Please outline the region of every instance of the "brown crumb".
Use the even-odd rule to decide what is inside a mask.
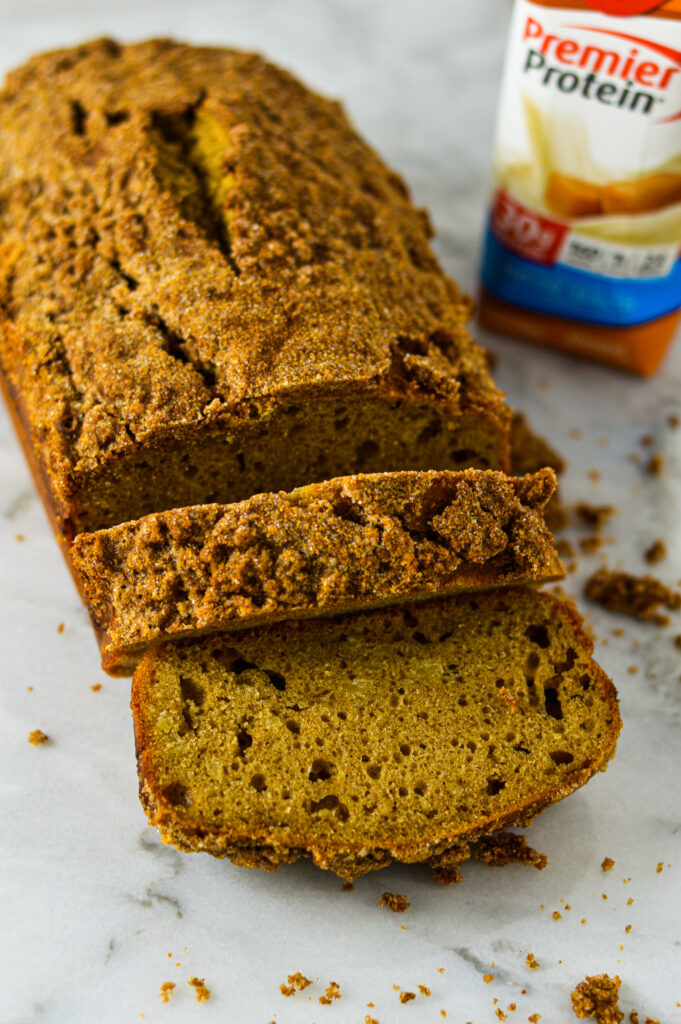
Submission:
[[[580,549],[584,554],[592,554],[599,550],[604,545],[604,538],[599,535],[595,534],[582,538],[580,538],[578,542]]]
[[[473,856],[491,866],[504,866],[513,862],[518,862],[542,870],[548,862],[546,855],[538,852],[528,845],[524,836],[509,832],[502,832],[491,836],[480,839],[472,849]]]
[[[402,991],[399,996],[400,1002],[404,1004],[410,1001],[415,999],[416,997],[415,993],[407,991]]]
[[[627,901],[627,905],[629,906],[633,905],[634,901],[634,899],[630,897],[629,897]]]
[[[601,471],[597,469],[591,469],[587,471],[587,475],[592,482],[596,483],[600,481],[601,477]]]
[[[371,1017],[370,1015],[366,1015],[365,1018],[365,1024],[379,1024],[379,1021],[375,1018]]]
[[[63,634],[63,633],[65,629],[65,624],[64,622],[60,622],[57,628],[57,629],[58,634]]]
[[[441,1010],[440,1011],[440,1015],[444,1018],[448,1017],[447,1016],[447,1012],[443,1009]]]
[[[494,975],[488,973],[483,976],[483,982],[487,984],[494,980]]]
[[[575,513],[580,520],[586,525],[590,527],[596,532],[600,532],[616,512],[616,507],[609,505],[594,505],[580,501],[575,507]]]
[[[102,683],[98,683],[96,684],[91,685],[91,690],[94,692],[99,692],[102,688]]]
[[[18,542],[23,542],[25,541],[25,537],[23,534],[19,533],[15,535],[15,540]]]
[[[558,920],[562,919],[562,914],[557,910],[555,910],[552,914],[552,916],[554,920]]]
[[[324,993],[325,994],[319,997],[318,1002],[323,1005],[330,1005],[333,1000],[341,999],[340,989],[339,985],[331,980]]]
[[[630,924],[625,927],[625,933],[628,934],[631,932],[632,926],[631,924]]]
[[[293,995],[295,991],[301,991],[311,985],[312,981],[304,976],[299,972],[288,976],[288,984],[281,983],[280,990],[287,998]]]
[[[671,429],[677,429],[681,423],[681,418],[678,414],[674,413],[668,416],[667,420],[668,424]]]
[[[518,1008],[517,1007],[516,1003],[510,1003],[507,1008],[508,1013],[509,1012],[514,1012]]]
[[[587,918],[582,918],[581,920],[581,924],[584,925],[588,924],[587,923]]]
[[[621,983],[619,976],[611,978],[606,974],[592,976],[587,976],[585,981],[579,983],[571,996],[574,1013],[579,1019],[594,1018],[598,1024],[618,1024],[624,1019],[624,1014],[620,1011],[618,1003],[618,994]]]
[[[635,665],[630,665],[627,670],[629,675],[634,675],[638,673],[638,667]]]
[[[658,874],[662,872],[664,866],[664,862],[659,862],[657,865],[656,869],[656,873],[658,873]]]
[[[30,732],[28,736],[28,742],[32,745],[38,745],[43,744],[49,741],[49,736],[39,729],[37,729]]]
[[[211,997],[211,990],[206,987],[205,983],[205,979],[199,978],[191,975],[187,983],[194,988],[196,1001],[199,1002],[205,1002]]]
[[[378,902],[380,907],[388,907],[394,913],[404,913],[411,905],[405,896],[387,891],[382,894]]]
[[[658,452],[651,455],[646,465],[646,472],[653,476],[659,477],[663,474],[665,466],[665,458],[663,454]]]
[[[534,953],[530,952],[526,957],[526,961],[528,968],[532,971],[537,970],[540,966],[539,962],[536,959]]]
[[[602,894],[602,898],[603,900],[607,900],[608,898],[607,894],[603,893]]]
[[[422,995],[428,997],[432,994],[430,988],[422,984],[418,984],[418,988]]]
[[[656,564],[664,559],[667,555],[667,549],[663,539],[657,539],[645,550],[644,555],[645,560],[650,564]]]
[[[535,1013],[528,1017],[528,1020],[529,1024],[538,1024],[538,1023],[541,1018],[541,1014],[537,1013]]]
[[[681,649],[681,634],[677,634],[674,639],[674,643],[677,648]]]
[[[605,873],[613,869],[615,862],[611,857],[605,857],[601,864],[601,868]]]
[[[621,612],[642,620],[652,621],[659,625],[666,625],[669,621],[667,616],[660,615],[657,611],[660,605],[675,611],[681,607],[681,593],[673,590],[654,577],[650,576],[639,577],[628,573],[602,568],[593,574],[586,583],[584,592],[589,599],[612,611]]]
[[[506,1021],[507,1019],[507,1014],[504,1013],[501,1009],[502,1008],[497,1008],[494,1012],[500,1021]]]
[[[32,686],[28,686],[27,688],[28,692],[32,692],[34,691],[34,687]],[[680,647],[681,645],[681,644],[679,645]]]
[[[445,969],[440,967],[436,969],[438,973],[441,974],[445,973]]]
[[[655,438],[653,434],[647,433],[640,438],[640,444],[645,447],[649,447],[653,445]]]
[[[160,997],[164,1003],[168,1003],[173,992],[176,987],[176,983],[170,981],[166,981],[161,985],[160,992]]]
[[[568,539],[561,539],[555,542],[556,549],[561,558],[568,559],[573,559],[576,553],[574,545]]]
[[[342,885],[342,892],[350,892],[354,890],[354,884],[349,881],[344,881]]]

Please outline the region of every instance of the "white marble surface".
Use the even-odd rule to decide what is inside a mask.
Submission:
[[[546,871],[467,865],[462,885],[447,889],[434,885],[426,870],[397,867],[368,876],[344,894],[337,879],[302,863],[270,875],[162,847],[138,804],[127,682],[103,677],[90,627],[47,524],[4,411],[0,413],[0,634],[3,652],[0,729],[0,1024],[119,1024],[138,1020],[297,1024],[363,1022],[367,1014],[385,1023],[451,1021],[494,1022],[494,998],[513,1022],[538,1012],[550,1024],[574,1021],[568,994],[585,973],[620,973],[623,1005],[666,1022],[681,1021],[681,652],[671,643],[681,621],[666,630],[634,624],[583,605],[600,639],[596,654],[619,686],[624,731],[611,769],[535,823],[530,840],[550,857]],[[508,0],[235,0],[212,2],[6,0],[0,7],[0,66],[7,69],[38,49],[105,33],[132,39],[159,34],[260,49],[324,91],[343,97],[359,128],[411,182],[418,201],[430,205],[439,234],[438,249],[447,269],[470,289],[474,287],[498,80],[509,8]],[[655,379],[644,382],[509,341],[485,338],[499,354],[498,380],[571,461],[565,484],[568,498],[613,503],[621,510],[611,529],[615,542],[582,563],[566,589],[579,594],[584,575],[601,560],[642,572],[642,550],[659,535],[668,538],[669,556],[657,569],[669,583],[681,576],[681,432],[666,428],[666,415],[681,408],[681,345]],[[667,458],[667,474],[656,481],[627,459],[647,432]],[[299,997],[284,999],[278,985],[295,970],[319,981]],[[377,899],[385,889],[407,894],[412,906],[403,916],[379,909]],[[205,978],[213,997],[199,1006],[187,984],[190,973]],[[341,986],[342,1000],[327,1008],[315,1001],[332,978]],[[416,991],[420,982],[433,993],[402,1006],[393,985]],[[26,735],[37,727],[50,734],[51,743],[33,748]],[[168,1006],[157,995],[166,979],[178,984]],[[531,951],[542,966],[531,974],[524,962]],[[617,862],[608,875],[599,866],[605,855]]]

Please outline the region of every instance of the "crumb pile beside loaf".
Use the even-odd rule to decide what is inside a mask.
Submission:
[[[0,97],[0,382],[40,491],[96,629],[108,672],[135,671],[132,701],[143,805],[167,842],[269,869],[306,855],[349,880],[394,860],[427,862],[441,880],[456,880],[460,864],[509,825],[522,825],[588,780],[613,754],[620,725],[615,689],[594,661],[575,608],[528,588],[564,574],[544,518],[561,459],[506,407],[466,326],[472,304],[442,271],[431,249],[428,217],[412,205],[406,186],[357,135],[338,104],[323,99],[256,55],[158,40],[127,46],[100,40],[37,57],[10,75]]]

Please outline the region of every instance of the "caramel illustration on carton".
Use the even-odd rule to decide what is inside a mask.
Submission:
[[[681,292],[681,0],[587,0],[516,0],[501,98],[494,172],[494,194],[486,239],[482,274],[481,323],[486,326],[646,374],[656,370],[678,326]]]

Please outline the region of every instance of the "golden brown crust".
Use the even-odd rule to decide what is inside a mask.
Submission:
[[[546,595],[519,588],[512,591],[493,591],[475,598],[463,596],[430,602],[430,616],[436,608],[446,609],[473,605],[468,628],[476,629],[481,607],[498,618],[497,608],[517,600],[529,601],[533,621],[540,610],[568,631],[573,652],[565,664],[577,657],[581,673],[586,658],[589,666],[584,681],[599,703],[600,740],[588,739],[580,732],[580,743],[589,742],[577,757],[554,758],[561,771],[553,775],[551,784],[533,780],[521,798],[503,802],[497,811],[457,825],[449,823],[444,834],[441,827],[422,825],[417,836],[372,839],[366,835],[350,840],[339,833],[314,836],[314,826],[308,834],[265,821],[251,827],[215,825],[203,818],[195,820],[185,807],[178,815],[178,798],[182,803],[184,788],[165,787],[159,776],[163,755],[154,746],[152,734],[157,725],[149,697],[163,664],[166,651],[185,651],[188,658],[192,657],[192,644],[160,645],[145,655],[133,678],[132,705],[140,784],[140,797],[150,819],[165,841],[188,851],[205,851],[243,866],[256,866],[271,870],[302,857],[311,857],[316,865],[332,870],[348,881],[398,860],[406,863],[425,862],[440,872],[444,880],[455,880],[456,866],[472,855],[471,846],[483,837],[510,827],[526,825],[543,810],[581,786],[612,757],[621,724],[614,687],[600,667],[589,660],[594,646],[582,629],[581,620],[574,606]],[[269,636],[282,640],[301,629],[307,647],[319,647],[321,659],[325,657],[331,631],[347,629],[348,619],[329,623],[314,621],[259,629],[257,636],[266,650]],[[386,625],[398,616],[418,615],[427,606],[413,605],[406,609],[392,609],[367,615]],[[545,639],[539,630],[536,641],[543,647]]]
[[[555,487],[554,473],[549,469],[517,480],[492,471],[397,473],[342,478],[306,487],[288,494],[260,495],[234,506],[211,505],[177,509],[76,538],[69,553],[101,642],[103,665],[112,675],[131,671],[147,647],[161,640],[245,627],[288,618],[339,613],[414,598],[520,582],[542,582],[564,576],[541,514]]]
[[[170,442],[187,444],[211,433],[236,430],[285,401],[317,401],[337,394],[398,401],[421,396],[456,418],[478,416],[502,467],[507,457],[507,411],[485,368],[483,355],[464,329],[471,304],[443,274],[429,247],[427,218],[412,206],[405,186],[356,135],[338,105],[314,95],[290,76],[254,55],[159,40],[128,46],[102,40],[36,57],[10,75],[0,98],[0,367],[20,401],[20,415],[48,479],[52,504],[78,529],[96,482],[126,456],[145,451],[155,463]]]

